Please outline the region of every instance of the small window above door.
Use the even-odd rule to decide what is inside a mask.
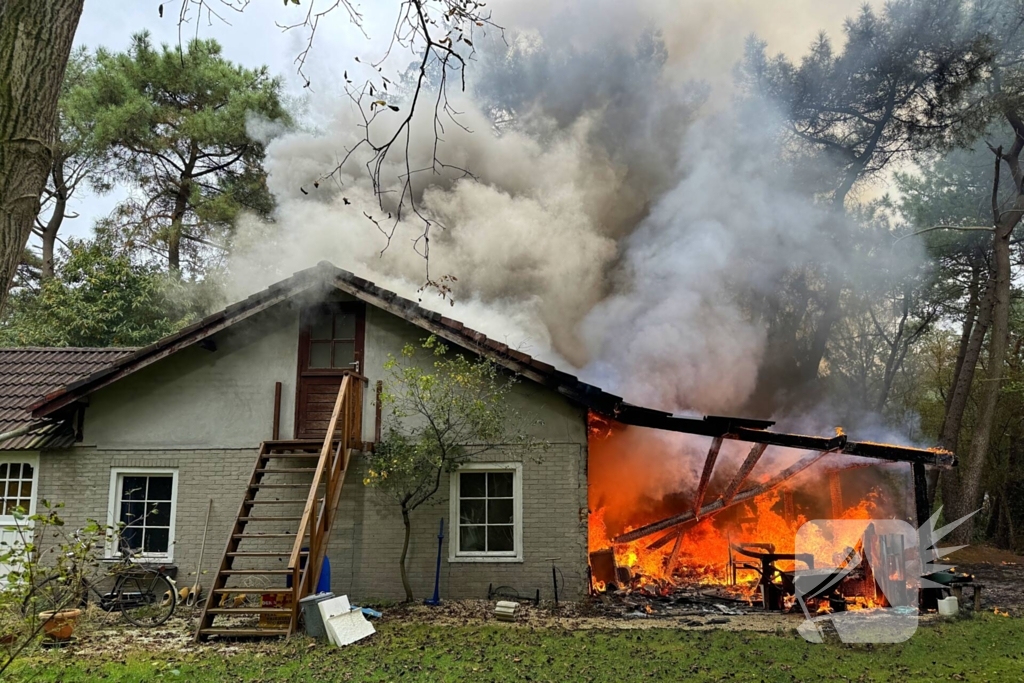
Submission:
[[[324,306],[311,309],[306,312],[303,339],[305,362],[301,370],[353,370],[359,373],[361,361],[361,336],[362,320],[361,311],[351,306]]]

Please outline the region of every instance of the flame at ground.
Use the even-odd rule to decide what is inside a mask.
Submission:
[[[625,544],[614,544],[611,539],[635,528],[692,509],[697,473],[702,468],[709,440],[691,436],[659,434],[651,430],[625,429],[608,420],[591,420],[589,472],[589,552],[613,549],[617,566],[628,567],[636,585],[669,584],[683,580],[703,584],[731,585],[730,544],[772,544],[775,553],[793,553],[798,530],[809,518],[832,517],[828,487],[818,485],[826,468],[811,469],[795,490],[776,489],[715,515]],[[813,552],[816,566],[834,566],[836,555],[846,548],[855,547],[864,528],[843,523],[838,529],[818,528],[802,537],[801,552]],[[840,519],[869,521],[881,514],[879,497],[875,493],[857,494],[857,503],[844,506]],[[736,582],[750,585],[756,578],[756,573],[739,569]],[[711,486],[704,505],[714,501],[722,486]],[[729,476],[737,465],[720,460],[718,466]],[[780,561],[777,568],[786,570],[804,566]],[[778,463],[767,463],[768,473],[781,469]],[[734,562],[756,562],[733,553]],[[751,486],[758,478],[750,477]],[[794,505],[794,495],[801,500]]]
[[[741,506],[740,523],[721,523],[713,516],[682,528],[674,567],[670,569],[668,564],[676,544],[675,538],[652,549],[662,537],[660,533],[628,544],[612,544],[604,520],[607,509],[603,507],[589,515],[589,550],[593,552],[611,547],[615,550],[616,564],[630,569],[641,585],[657,580],[670,580],[675,575],[686,575],[707,584],[723,584],[731,581],[729,570],[730,544],[759,543],[773,544],[776,553],[793,553],[797,531],[808,519],[801,515],[789,522],[778,511],[782,493],[775,491],[764,494]],[[810,549],[804,543],[801,552],[813,552],[816,565],[827,565],[833,561],[837,548],[854,547],[860,537],[856,526],[842,525],[842,537],[834,537],[834,530],[815,528],[815,533],[804,538],[812,541]],[[842,520],[869,520],[877,513],[874,498],[868,498],[845,510]],[[733,559],[743,562],[751,560],[740,556]],[[794,563],[780,562],[781,566],[789,568]],[[739,580],[751,577],[740,575]]]

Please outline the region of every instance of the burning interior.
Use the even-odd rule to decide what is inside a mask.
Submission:
[[[831,581],[828,590],[804,592],[815,611],[837,611],[886,606],[888,597],[916,587],[921,571],[907,572],[906,566],[921,567],[916,547],[909,547],[905,540],[876,530],[871,520],[906,520],[919,527],[929,515],[924,490],[924,464],[942,467],[954,465],[952,453],[852,442],[838,429],[836,436],[826,439],[768,432],[773,423],[710,417],[699,420],[646,413],[611,419],[592,411],[589,421],[588,501],[589,505],[588,538],[592,590],[597,593],[643,591],[649,595],[669,596],[681,590],[707,589],[773,611],[794,607],[796,570]],[[805,527],[799,549],[795,546],[798,531],[808,520],[841,520]]]

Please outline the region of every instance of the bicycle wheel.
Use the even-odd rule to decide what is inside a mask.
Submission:
[[[26,619],[36,618],[41,612],[56,611],[77,608],[84,604],[85,588],[80,582],[58,574],[54,574],[39,581],[29,590],[22,602],[22,614]]]
[[[115,600],[115,609],[119,609],[126,620],[134,625],[142,627],[153,627],[161,625],[169,619],[175,609],[177,597],[173,586],[167,577],[157,572],[142,572],[136,571],[119,579]]]

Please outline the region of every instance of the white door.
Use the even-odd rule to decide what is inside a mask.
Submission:
[[[14,512],[20,507],[28,517],[36,513],[36,495],[38,483],[38,465],[39,457],[37,453],[13,453],[0,454],[0,545],[0,553],[6,554],[8,549],[23,542],[31,527],[26,518],[16,519]],[[11,571],[9,566],[0,563],[0,581]]]

